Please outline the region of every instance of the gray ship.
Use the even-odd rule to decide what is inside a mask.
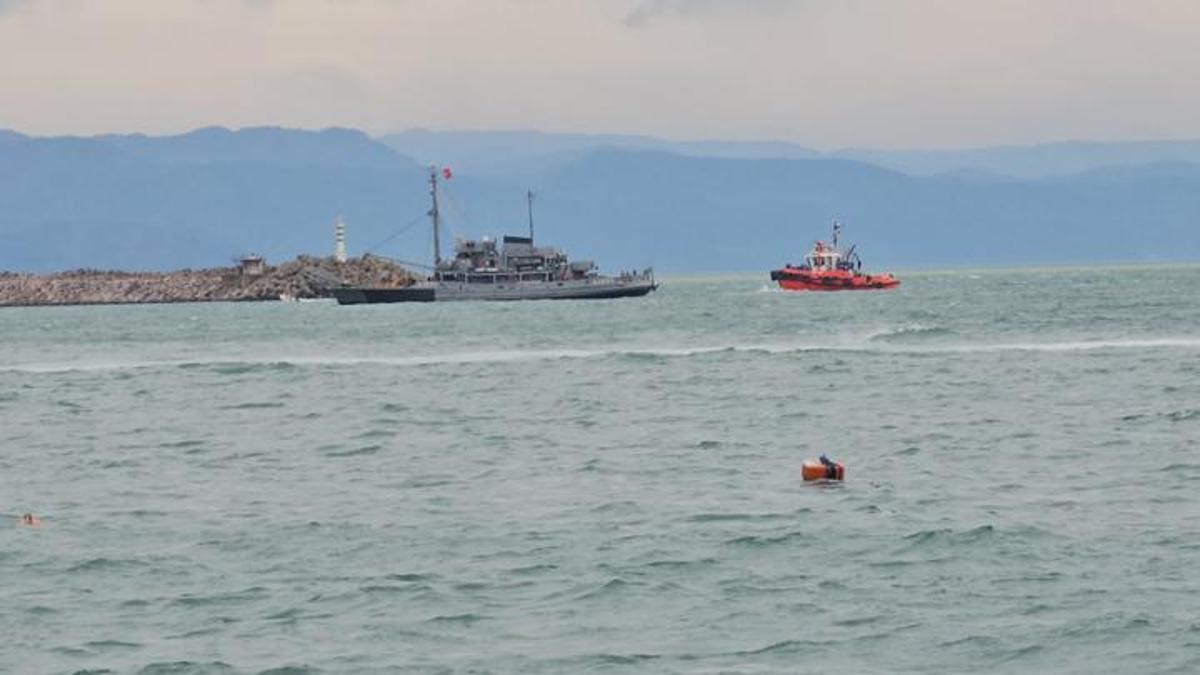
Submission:
[[[644,296],[657,288],[652,269],[622,273],[616,276],[602,276],[592,261],[572,261],[558,248],[535,246],[533,232],[532,192],[529,196],[529,236],[504,236],[501,245],[487,237],[477,240],[456,240],[453,259],[443,259],[440,254],[440,220],[438,200],[438,175],[435,167],[431,167],[430,178],[431,209],[429,213],[433,226],[434,262],[431,276],[424,281],[404,287],[360,286],[341,286],[330,289],[339,304],[349,304],[470,300],[597,299]]]

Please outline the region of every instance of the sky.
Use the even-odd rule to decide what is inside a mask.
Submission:
[[[788,140],[816,148],[947,148],[1069,140],[1200,138],[1200,0],[0,0],[0,127],[37,135],[119,132],[176,133],[204,126],[354,127],[375,135],[415,127],[438,129],[532,129],[566,132],[645,134],[678,139]]]

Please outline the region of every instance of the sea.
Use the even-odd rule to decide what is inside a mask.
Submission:
[[[667,278],[650,297],[618,300],[339,306],[328,302],[0,308],[0,673],[427,673],[1197,673],[1200,658],[1200,265],[909,271],[895,292],[815,293],[773,291],[765,275]],[[805,483],[800,464],[823,454],[846,464],[845,482]],[[24,512],[41,517],[37,528],[18,523]]]

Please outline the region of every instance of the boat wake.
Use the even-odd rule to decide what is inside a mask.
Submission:
[[[625,358],[640,360],[701,357],[721,354],[774,355],[813,352],[907,354],[960,354],[1014,352],[1074,352],[1139,349],[1169,349],[1200,350],[1200,337],[1039,342],[911,344],[904,339],[882,339],[877,335],[851,342],[795,344],[757,344],[751,343],[677,347],[638,347],[597,349],[495,350],[392,357],[387,355],[348,357],[327,354],[261,357],[247,356],[230,357],[215,355],[210,359],[0,364],[0,371],[36,374],[175,368],[212,371],[224,375],[239,375],[259,371],[300,368],[376,366],[399,367],[512,363],[517,362]]]

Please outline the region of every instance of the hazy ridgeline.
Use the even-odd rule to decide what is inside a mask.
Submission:
[[[641,137],[552,135],[527,132],[403,133],[376,141],[354,130],[301,131],[264,128],[234,132],[214,127],[174,137],[112,136],[37,139],[0,131],[0,270],[45,271],[83,267],[145,269],[209,266],[226,263],[233,254],[256,251],[274,260],[330,250],[334,217],[346,217],[352,255],[363,252],[408,225],[411,229],[373,252],[405,259],[429,259],[429,232],[418,222],[427,208],[426,163],[450,164],[457,174],[447,187],[446,213],[451,232],[469,236],[526,230],[525,189],[538,191],[536,225],[539,238],[611,268],[653,265],[661,271],[743,271],[764,269],[800,257],[811,239],[826,234],[830,218],[840,217],[871,267],[1012,264],[1058,262],[1183,260],[1200,257],[1200,148],[1196,143],[1075,143],[954,152],[882,152],[855,150],[826,154],[783,143],[673,142]]]

